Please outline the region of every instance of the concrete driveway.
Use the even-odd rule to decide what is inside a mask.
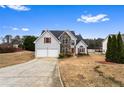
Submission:
[[[20,64],[7,67],[3,68],[0,69],[0,87],[57,87],[61,86],[59,79],[57,67],[57,63],[58,59],[52,58],[44,58],[40,59],[35,59],[26,63],[24,63]]]

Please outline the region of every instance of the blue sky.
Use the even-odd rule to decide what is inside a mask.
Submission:
[[[0,6],[0,37],[6,35],[6,34],[10,34],[14,36],[17,35],[34,35],[39,36],[41,33],[43,29],[49,29],[68,30],[74,30],[78,35],[79,33],[85,38],[105,38],[108,34],[117,33],[120,31],[122,33],[124,33],[124,6],[91,6],[85,5],[63,6],[52,6],[34,5],[32,6],[28,5],[26,6]]]

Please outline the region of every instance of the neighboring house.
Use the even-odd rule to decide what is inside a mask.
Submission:
[[[74,55],[81,53],[83,53],[87,54],[87,47],[88,47],[86,43],[83,40],[82,36],[80,35],[76,35],[74,31],[68,31],[52,30],[43,30],[42,34],[34,41],[35,45],[35,56],[38,57],[59,57],[60,52],[61,53],[66,54],[70,53]]]
[[[3,39],[3,43],[5,43],[10,44],[12,41],[12,36],[10,35],[6,35]]]
[[[109,35],[103,40],[102,45],[102,50],[105,55],[107,48],[107,44]],[[122,39],[124,43],[124,34],[120,35],[122,36]],[[114,35],[115,34],[110,34],[110,36]],[[116,36],[117,36],[117,35],[116,34]]]
[[[21,38],[20,40],[16,39],[12,39],[12,43],[11,41],[13,47],[15,48],[19,48],[19,45],[23,45],[22,44]]]
[[[15,39],[14,37],[13,39],[11,35],[7,35],[3,38],[1,37],[0,39],[1,43],[0,41],[1,46],[6,47],[11,47],[18,48],[20,44],[21,46],[23,43],[21,38],[19,38],[21,37],[17,35],[16,37],[15,35]]]
[[[1,38],[0,36],[0,44],[2,44],[3,40],[2,36]]]

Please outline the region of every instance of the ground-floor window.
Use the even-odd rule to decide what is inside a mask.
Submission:
[[[61,47],[61,52],[65,54],[67,54],[69,50],[67,47]]]
[[[85,48],[82,46],[81,45],[78,49],[78,52],[81,53],[85,52]]]

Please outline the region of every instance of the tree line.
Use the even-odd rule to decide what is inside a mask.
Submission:
[[[33,42],[38,38],[35,36],[23,36],[21,37],[18,35],[14,37],[11,36],[13,35],[6,35],[6,37],[5,35],[3,39],[2,37],[2,43],[0,45],[0,50],[3,51],[8,49],[9,51],[11,49],[12,50],[15,48],[13,47],[15,44],[18,45],[18,48],[21,48],[26,50],[33,51],[35,50],[35,46]]]
[[[106,61],[118,63],[124,63],[124,43],[122,39],[121,33],[119,31],[118,35],[110,35],[108,38],[107,46],[106,57]]]
[[[100,38],[94,39],[96,38],[92,39],[84,39],[84,40],[88,46],[88,49],[98,49],[102,48],[102,41],[105,39]]]

